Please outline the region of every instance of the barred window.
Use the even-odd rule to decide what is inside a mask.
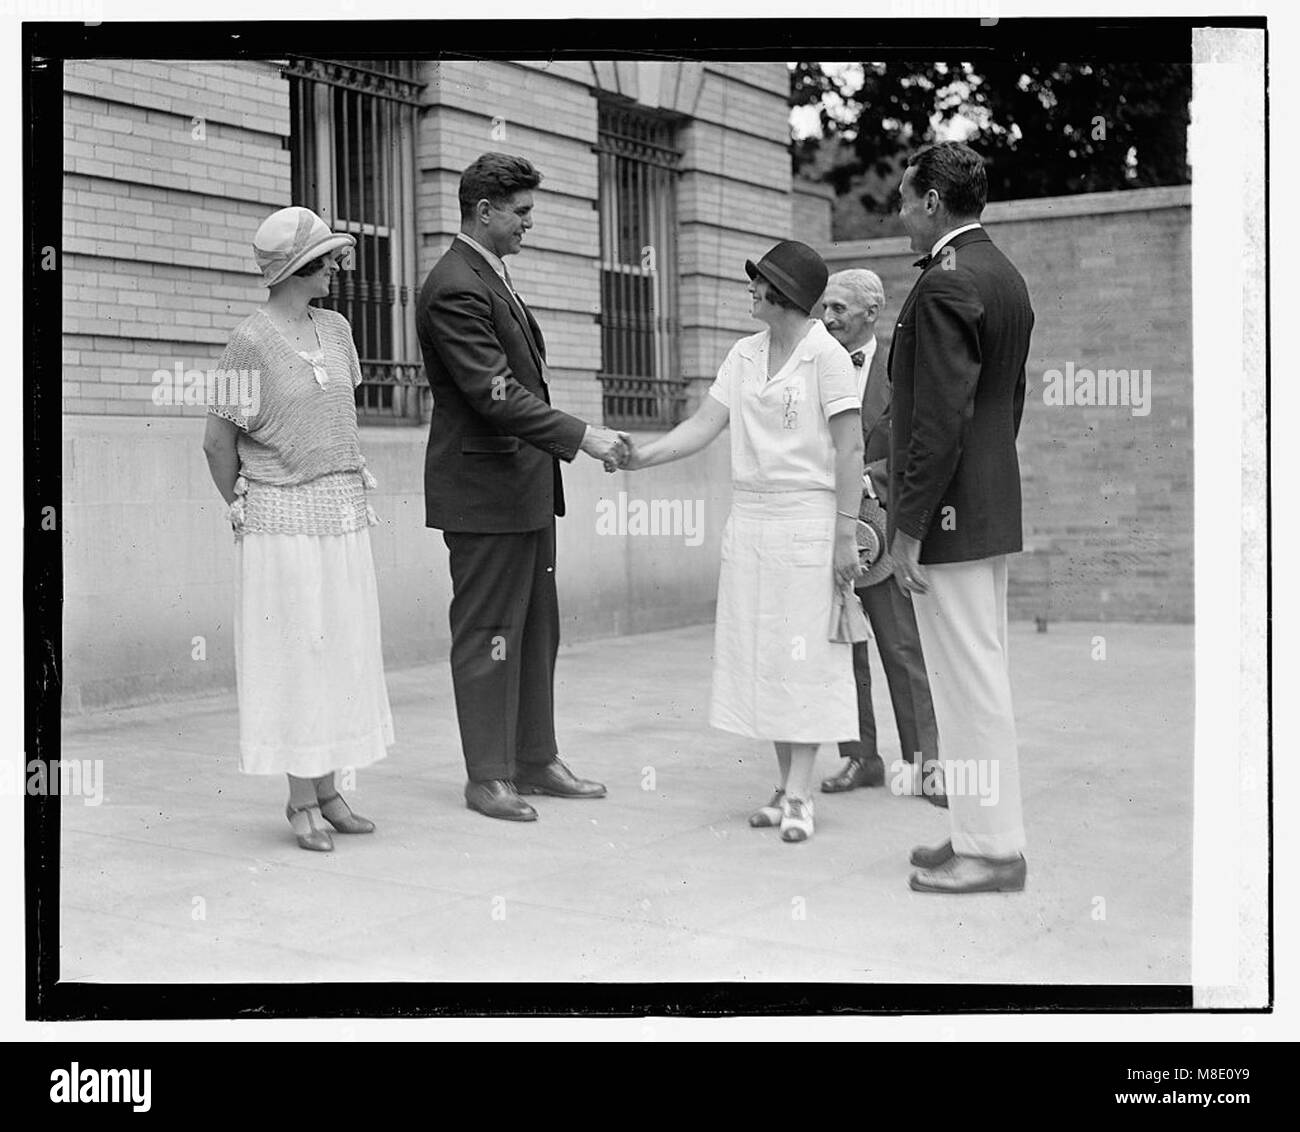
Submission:
[[[598,141],[602,343],[601,376],[606,424],[625,427],[670,427],[681,418],[685,400],[679,356],[676,185],[681,154],[675,146],[673,120],[605,99],[599,106]]]
[[[415,113],[423,83],[418,83],[415,60],[326,60],[292,56],[282,72],[289,78],[293,202],[315,210],[333,229],[353,233],[358,243],[321,305],[340,311],[351,323],[364,379],[357,391],[358,417],[365,423],[419,423],[428,416],[431,400],[415,338],[414,305],[417,294],[414,155]]]

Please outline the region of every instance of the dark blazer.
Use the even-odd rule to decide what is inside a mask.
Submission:
[[[1016,441],[1025,399],[1027,357],[1034,316],[1023,277],[981,228],[958,235],[926,266],[900,311],[889,354],[889,371],[893,392],[891,419],[889,536],[896,528],[922,541],[921,563],[969,562],[1022,549],[1021,490]]]
[[[887,356],[878,343],[868,373],[861,416],[864,440],[864,466],[872,480],[873,486],[883,506],[887,496],[887,471],[890,437],[890,405],[892,393],[889,380]]]
[[[504,282],[481,255],[463,241],[456,239],[431,271],[420,293],[416,315],[417,331],[434,403],[425,463],[426,526],[456,533],[511,533],[541,529],[565,512],[559,462],[575,458],[587,427],[584,422],[551,406],[544,374],[545,344],[532,313],[515,302]]]

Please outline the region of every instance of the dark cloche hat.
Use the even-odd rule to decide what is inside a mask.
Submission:
[[[820,299],[825,289],[829,274],[826,264],[814,249],[798,241],[782,241],[768,251],[757,264],[747,259],[744,266],[751,280],[760,275],[787,298],[796,304],[806,313],[810,312]]]

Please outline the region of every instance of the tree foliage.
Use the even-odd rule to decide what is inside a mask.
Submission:
[[[879,215],[893,211],[899,169],[908,151],[933,141],[955,135],[975,147],[988,161],[990,200],[1026,198],[1185,183],[1190,180],[1186,156],[1191,80],[1190,66],[1143,62],[1099,63],[982,62],[934,61],[920,62],[865,63],[830,74],[818,63],[800,62],[792,70],[791,105],[818,107],[822,136],[792,140],[795,171],[830,183],[841,197],[852,192],[867,212]]]

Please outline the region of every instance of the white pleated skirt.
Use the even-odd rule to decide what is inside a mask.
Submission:
[[[732,510],[723,534],[717,608],[710,722],[715,727],[749,737],[777,741],[821,744],[857,739],[859,730],[851,644],[829,641],[833,596],[834,493],[822,491],[768,493],[734,490]]]
[[[383,669],[378,596],[368,527],[346,533],[326,536],[249,533],[236,543],[235,645],[239,707],[240,771],[251,774],[287,774],[313,778],[346,768],[363,768],[383,758],[395,738]]]

